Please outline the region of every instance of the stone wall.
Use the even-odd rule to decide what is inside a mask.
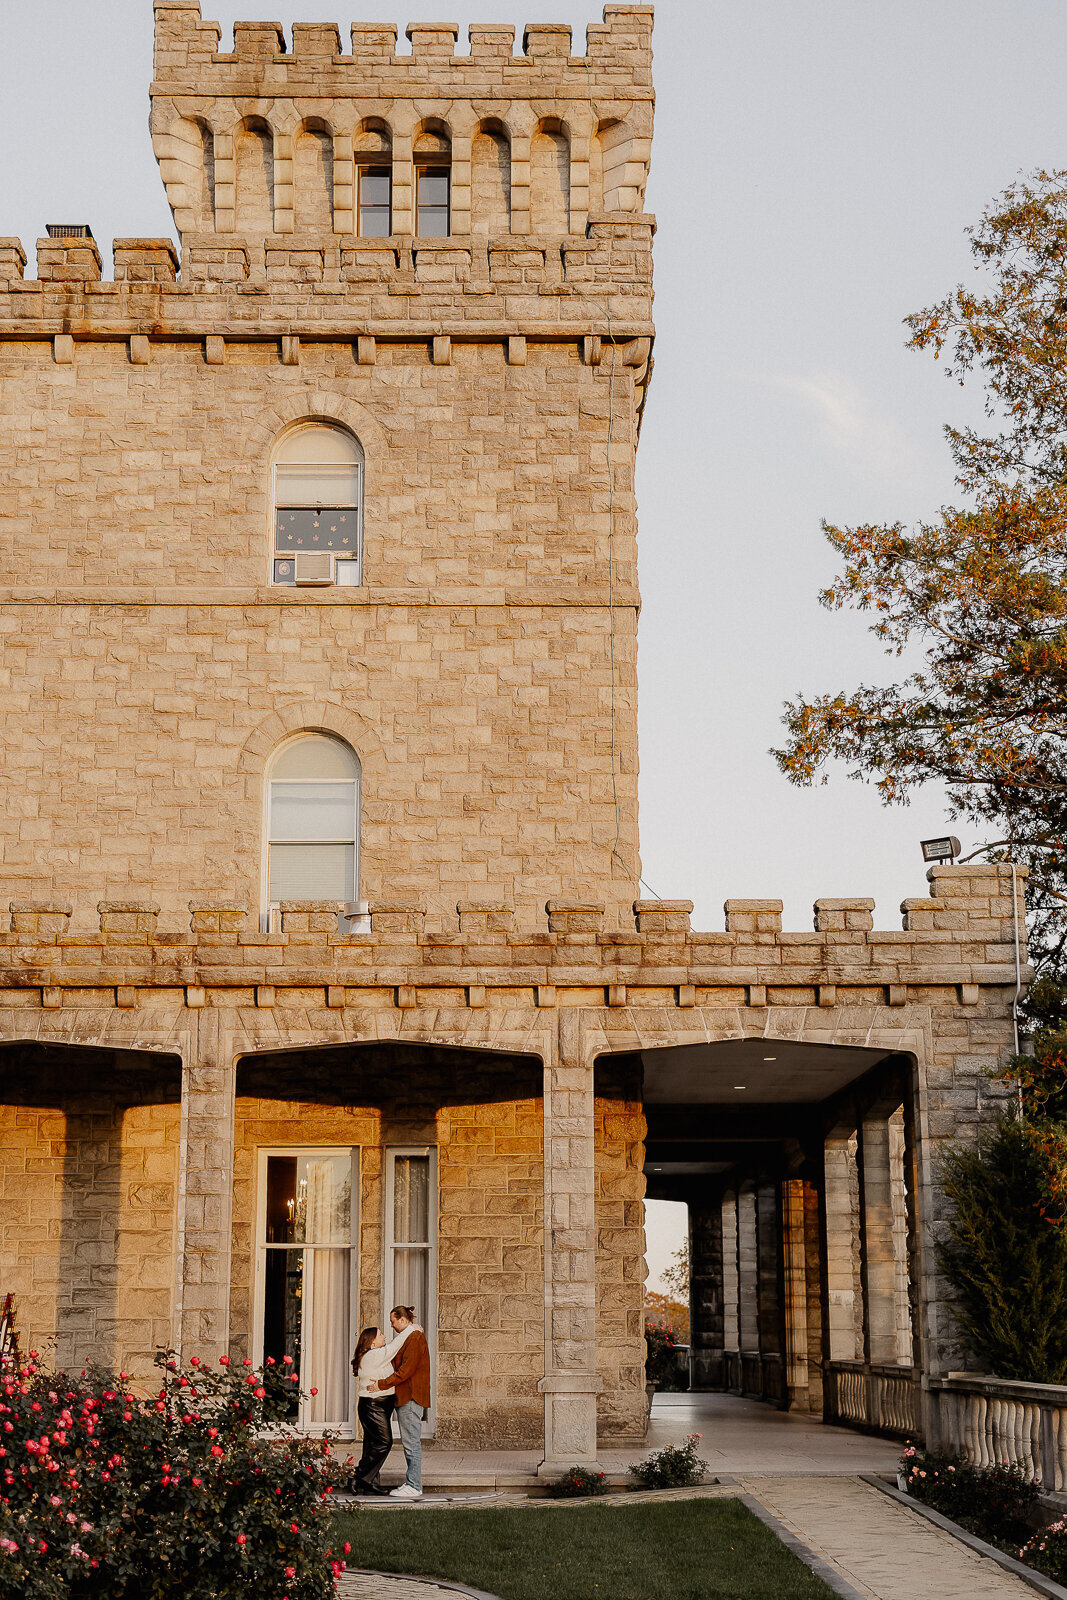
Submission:
[[[596,1372],[604,1384],[598,1405],[598,1434],[607,1442],[643,1438],[646,1412],[643,1324],[644,1281],[646,1276],[644,1218],[644,1120],[640,1063],[622,1060],[598,1067],[596,1074],[595,1124],[596,1164]]]
[[[9,1045],[0,1050],[0,1291],[16,1293],[18,1334],[23,1349],[38,1348],[49,1363],[74,1368],[89,1360],[128,1370],[139,1383],[152,1380],[152,1355],[172,1342],[175,1273],[174,1232],[177,1209],[179,1094],[176,1073],[159,1075],[148,1060],[120,1074],[72,1053],[68,1064],[30,1045]],[[153,1103],[152,1081],[173,1103]],[[140,1078],[135,1087],[128,1081],[131,1070]]]
[[[359,367],[349,347],[320,346],[295,373],[264,346],[241,346],[224,368],[208,367],[193,346],[169,346],[151,367],[131,367],[121,344],[80,345],[73,366],[55,366],[47,346],[0,345],[0,406],[10,422],[0,456],[11,485],[7,564],[18,585],[0,592],[0,624],[9,668],[1,833],[11,894],[71,898],[83,930],[99,897],[157,900],[173,928],[188,899],[212,891],[248,904],[260,894],[264,756],[249,762],[248,746],[265,722],[305,706],[295,725],[330,726],[352,743],[363,765],[362,896],[422,900],[439,928],[460,898],[505,901],[523,914],[553,893],[594,889],[621,909],[633,890],[610,857],[616,827],[608,742],[597,737],[611,700],[606,443],[609,378],[573,345],[530,345],[525,366],[507,366],[500,344],[458,346],[447,369],[432,366],[425,346],[385,347],[374,367]],[[359,433],[368,459],[364,587],[321,591],[268,589],[270,448],[295,410],[341,417]],[[631,446],[614,469],[615,693],[622,856],[636,862],[635,556]],[[616,437],[631,438],[633,374],[618,368]]]

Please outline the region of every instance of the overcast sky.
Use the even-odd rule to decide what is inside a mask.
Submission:
[[[656,21],[657,128],[647,206],[657,214],[657,357],[640,452],[642,835],[644,877],[659,895],[694,899],[697,927],[721,928],[725,896],[783,897],[788,928],[808,929],[816,895],[874,894],[878,926],[898,927],[900,898],[925,891],[918,838],[945,829],[944,797],[930,788],[907,809],[883,810],[873,791],[840,778],[811,793],[792,790],[769,757],[785,696],[878,680],[893,669],[857,619],[823,612],[815,597],[834,569],[818,524],[931,516],[954,492],[941,423],[975,415],[975,401],[948,382],[930,357],[905,351],[901,320],[971,272],[963,229],[1021,171],[1067,165],[1067,4],[1045,0],[660,0]],[[152,0],[37,0],[17,7],[8,0],[0,56],[1,234],[20,235],[30,251],[46,220],[89,220],[99,240],[173,231],[146,132]],[[595,9],[554,0],[536,10],[470,0],[454,21],[570,21],[579,51]],[[312,0],[282,21],[351,21],[332,0]],[[262,15],[266,6],[203,3],[204,14],[223,23]],[[358,15],[397,21],[401,32],[411,16],[362,1]]]

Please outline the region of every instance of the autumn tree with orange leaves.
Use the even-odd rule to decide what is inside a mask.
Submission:
[[[790,740],[774,753],[784,773],[798,785],[815,782],[832,758],[847,763],[852,777],[876,782],[887,804],[904,799],[915,786],[935,778],[947,784],[955,814],[990,832],[989,859],[1012,859],[1029,866],[1034,958],[1054,971],[1063,963],[1067,933],[1067,427],[1067,173],[1042,173],[1009,189],[969,233],[982,287],[957,289],[938,304],[907,319],[911,348],[933,351],[960,382],[972,372],[985,382],[990,431],[945,428],[965,505],[943,508],[937,520],[908,529],[903,524],[823,527],[844,568],[820,599],[829,608],[872,612],[872,630],[892,655],[919,644],[926,655],[922,669],[885,688],[865,686],[787,703],[785,720]]]
[[[852,777],[876,782],[887,804],[904,799],[915,786],[935,778],[948,786],[953,813],[988,832],[987,859],[1016,861],[1030,868],[1031,951],[1041,972],[1026,1001],[1035,1053],[1016,1059],[1025,1116],[1018,1122],[1005,1118],[984,1132],[977,1147],[964,1143],[945,1153],[941,1180],[954,1208],[938,1254],[955,1291],[961,1333],[976,1355],[1004,1377],[1067,1380],[1067,784],[1067,172],[1041,173],[1008,189],[969,233],[980,287],[959,287],[938,304],[907,319],[912,349],[932,350],[961,384],[972,373],[984,382],[989,430],[946,427],[963,505],[947,507],[931,523],[823,527],[844,565],[821,599],[828,608],[870,611],[873,631],[892,655],[920,645],[923,667],[888,687],[863,686],[786,704],[787,744],[773,754],[795,784],[812,784],[833,758],[846,762]]]

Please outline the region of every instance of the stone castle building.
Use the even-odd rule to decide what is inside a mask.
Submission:
[[[937,1141],[972,1130],[1008,1089],[989,1078],[1009,1054],[1022,914],[1008,868],[934,868],[929,896],[905,902],[902,932],[875,932],[868,899],[817,901],[813,932],[782,933],[780,902],[728,899],[724,931],[691,932],[689,903],[638,898],[635,452],[652,361],[652,218],[642,210],[652,131],[651,8],[609,4],[577,56],[566,28],[473,27],[465,55],[450,24],[412,25],[405,56],[390,26],[353,24],[350,54],[331,24],[237,23],[230,54],[195,0],[157,0],[151,136],[180,239],[116,239],[112,281],[88,226],[51,225],[31,281],[20,241],[0,238],[0,456],[7,577],[0,599],[4,654],[3,883],[11,919],[0,934],[0,1295],[13,1294],[19,1335],[66,1365],[91,1357],[146,1375],[155,1349],[295,1357],[309,1386],[299,1422],[351,1432],[354,1409],[347,1363],[357,1329],[414,1299],[432,1338],[435,1437],[474,1444],[544,1443],[546,1466],[593,1460],[600,1440],[640,1439],[645,1425],[643,1195],[685,1198],[691,1210],[695,1381],[890,1428],[917,1424],[922,1386],[960,1362],[934,1261]]]

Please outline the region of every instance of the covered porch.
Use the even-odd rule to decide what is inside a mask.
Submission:
[[[641,1053],[646,1128],[645,1165],[648,1198],[682,1201],[688,1210],[690,1259],[690,1389],[745,1395],[789,1411],[900,1437],[922,1434],[922,1349],[915,1059],[905,1051],[768,1037]]]

